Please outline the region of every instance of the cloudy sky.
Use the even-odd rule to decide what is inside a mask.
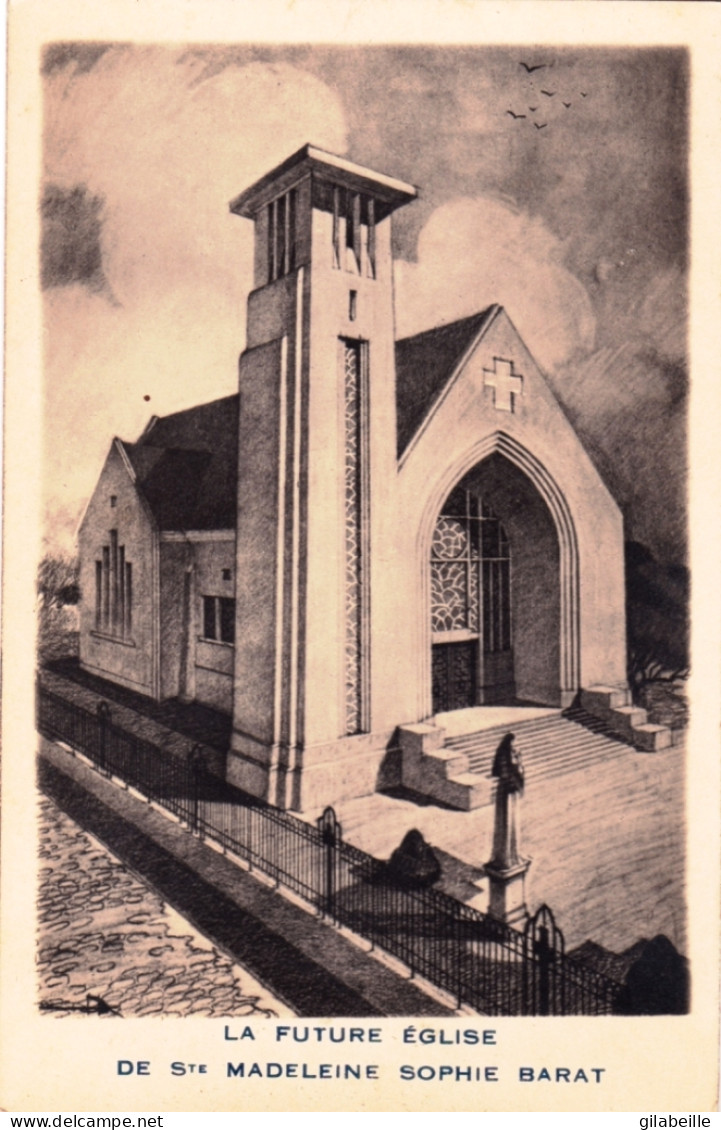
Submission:
[[[421,199],[394,216],[397,330],[403,336],[501,302],[522,333],[625,512],[629,534],[668,560],[682,561],[685,545],[687,57],[684,49],[518,48],[164,46],[55,43],[44,51],[45,127],[41,194],[46,386],[45,488],[48,541],[66,549],[114,434],[133,441],[151,414],[163,414],[235,391],[251,276],[252,224],[228,213],[228,200],[307,141],[418,185]]]

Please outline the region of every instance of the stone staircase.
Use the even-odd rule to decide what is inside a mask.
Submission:
[[[534,781],[564,775],[600,761],[628,755],[628,744],[612,734],[604,724],[580,708],[576,708],[557,715],[513,725],[512,730],[516,738],[515,743],[523,758],[524,770],[527,781]],[[455,751],[467,755],[469,772],[487,777],[489,781],[493,757],[500,741],[510,728],[506,726],[448,739],[447,746]]]
[[[449,737],[443,729],[429,722],[401,727],[399,737],[402,754],[404,785],[445,805],[467,811],[493,803],[495,781],[490,775],[494,753],[503,736],[510,731],[516,735],[516,744],[522,755],[527,782],[561,776],[601,762],[628,756],[630,746],[647,751],[659,750],[671,746],[671,733],[666,727],[648,724],[646,712],[629,704],[627,691],[603,687],[593,687],[581,693],[580,702],[570,709],[473,732]]]
[[[629,689],[596,685],[580,691],[580,704],[583,709],[608,725],[609,729],[639,750],[651,752],[667,748],[672,744],[671,731],[665,726],[649,723],[646,710],[632,705]]]

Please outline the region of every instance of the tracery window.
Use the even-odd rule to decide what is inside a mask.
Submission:
[[[364,567],[362,545],[363,512],[362,445],[363,379],[361,342],[342,339],[344,395],[344,437],[345,443],[344,480],[345,604],[345,712],[346,734],[360,733],[363,726],[362,656]]]
[[[464,632],[482,637],[484,654],[490,654],[508,650],[511,646],[510,581],[510,556],[509,545],[502,524],[477,494],[464,488],[457,488],[448,498],[437,521],[432,540],[431,557],[431,607],[432,629],[434,633]]]

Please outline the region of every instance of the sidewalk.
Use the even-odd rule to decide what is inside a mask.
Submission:
[[[455,1012],[399,972],[312,915],[279,894],[233,861],[191,835],[187,830],[145,802],[106,779],[61,747],[41,738],[40,780],[42,789],[75,820],[104,843],[121,861],[144,877],[159,894],[187,918],[209,940],[220,947],[301,1016],[451,1016]]]

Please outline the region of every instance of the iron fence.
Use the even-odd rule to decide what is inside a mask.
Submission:
[[[487,1015],[523,1015],[612,1014],[622,985],[565,954],[563,937],[548,907],[543,906],[527,923],[523,933],[437,890],[406,887],[390,877],[386,864],[345,841],[333,809],[327,808],[315,826],[245,793],[210,772],[197,744],[184,759],[116,725],[107,704],[101,703],[95,713],[41,686],[37,692],[38,728],[46,738],[63,741],[92,760],[102,773],[117,777],[174,814],[198,834],[212,839],[306,900],[324,917],[348,928],[405,963],[411,971]]]

